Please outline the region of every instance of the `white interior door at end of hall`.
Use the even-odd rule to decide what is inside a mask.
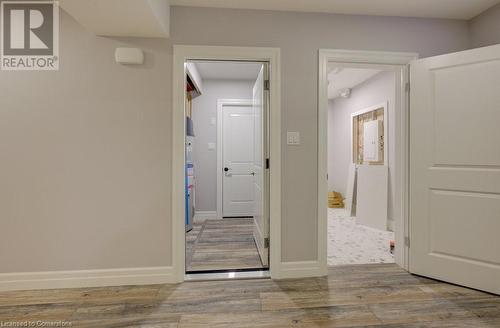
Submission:
[[[254,122],[252,106],[223,106],[223,165],[224,169],[223,176],[223,217],[240,217],[253,216],[255,204],[253,185],[254,175],[253,176],[254,148]]]
[[[493,293],[500,294],[500,87],[500,45],[476,49],[418,60],[411,64],[410,185],[410,272]]]
[[[265,240],[269,238],[269,205],[266,197],[266,193],[268,182],[265,166],[265,162],[267,145],[266,141],[268,133],[266,116],[268,112],[267,107],[266,91],[264,89],[264,83],[267,67],[263,64],[253,88],[253,102],[254,124],[254,163],[253,167],[255,172],[254,181],[255,208],[254,209],[254,239],[263,265],[267,268],[269,260],[269,245],[266,245]]]

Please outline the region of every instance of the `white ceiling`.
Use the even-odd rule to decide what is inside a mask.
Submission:
[[[330,72],[328,76],[329,83],[328,90],[328,95],[329,99],[333,99],[338,97],[340,95],[341,91],[347,88],[353,88],[364,82],[377,74],[381,72],[381,70],[371,69],[349,68],[338,68],[330,67]]]
[[[291,11],[332,13],[389,16],[419,17],[464,19],[468,20],[476,16],[499,2],[500,0],[171,0],[171,5],[204,7],[254,9]]]
[[[196,62],[196,66],[200,75],[204,80],[211,79],[256,80],[261,68],[262,64],[256,63],[249,63],[227,62]]]
[[[169,36],[170,14],[170,8],[168,0],[144,0],[139,1],[135,0],[60,0],[61,7],[77,21],[82,25],[97,35],[101,36],[160,37],[165,38]]]

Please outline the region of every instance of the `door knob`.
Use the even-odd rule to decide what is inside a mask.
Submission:
[[[224,169],[225,172],[228,172],[229,170],[228,166],[227,168],[226,166]]]

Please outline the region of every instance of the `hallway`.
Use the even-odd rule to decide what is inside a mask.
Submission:
[[[466,327],[483,328],[500,326],[500,297],[465,288],[411,275],[391,263],[371,265],[345,266],[329,268],[329,277],[275,281],[269,279],[191,282],[181,284],[56,290],[4,292],[0,294],[0,322],[35,320],[71,322],[74,327],[191,327],[195,328],[208,327],[230,328],[243,327],[378,327]]]
[[[254,241],[253,232],[253,219],[243,218],[225,218],[221,220],[206,220],[194,223],[192,230],[186,234],[186,271],[191,272],[214,270],[247,269],[262,269],[263,267]]]

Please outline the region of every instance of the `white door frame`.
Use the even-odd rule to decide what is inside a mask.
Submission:
[[[277,279],[282,278],[281,247],[281,97],[281,85],[280,48],[246,47],[174,45],[173,54],[173,93],[172,138],[172,184],[171,225],[172,250],[171,257],[174,282],[183,282],[185,277],[185,197],[184,184],[185,158],[184,154],[185,142],[185,95],[186,73],[185,63],[189,60],[216,60],[239,61],[251,61],[268,62],[270,66],[270,165],[270,188],[269,192],[270,210],[270,276]]]
[[[395,213],[395,232],[397,243],[395,258],[398,265],[407,270],[409,269],[409,252],[407,242],[409,234],[409,214],[408,210],[409,194],[408,182],[409,178],[409,89],[409,76],[408,63],[418,58],[418,54],[414,53],[367,51],[339,50],[330,49],[319,49],[318,79],[318,200],[318,255],[320,264],[325,273],[327,272],[327,236],[328,230],[327,197],[328,187],[327,176],[328,144],[327,140],[328,126],[328,64],[333,62],[345,65],[385,66],[397,69],[398,79],[395,105],[396,131],[396,171],[395,192],[396,198],[395,203],[400,205]],[[400,247],[403,243],[404,247]]]
[[[253,106],[253,100],[249,99],[217,99],[217,136],[216,140],[217,156],[217,206],[216,213],[217,219],[223,219],[223,172],[222,174],[223,166],[223,153],[222,149],[223,141],[223,106],[236,106],[249,107]]]

